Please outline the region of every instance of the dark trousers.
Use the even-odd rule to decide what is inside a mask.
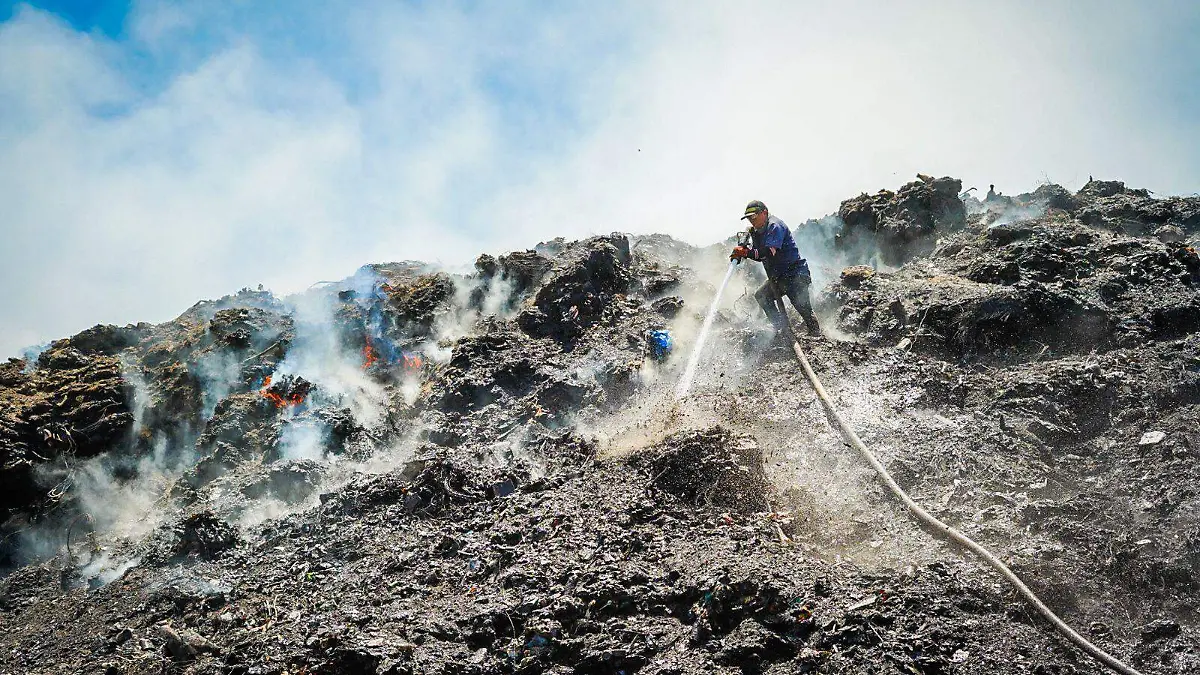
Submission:
[[[801,315],[810,334],[818,334],[821,329],[813,312],[809,296],[811,277],[803,274],[796,274],[789,277],[770,279],[755,293],[755,298],[778,331],[786,325],[786,310],[783,304],[783,296],[789,298],[793,306]]]

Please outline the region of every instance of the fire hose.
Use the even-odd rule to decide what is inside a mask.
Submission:
[[[1031,605],[1064,636],[1095,659],[1122,675],[1141,675],[1138,671],[1094,645],[1064,622],[1022,582],[1010,568],[982,546],[960,531],[944,523],[916,503],[896,482],[882,464],[860,439],[854,430],[837,411],[819,379],[809,363],[798,341],[792,336],[793,349],[805,373],[829,415],[836,423],[842,435],[872,467],[892,493],[901,500],[912,514],[935,532],[970,550],[1006,578]]]

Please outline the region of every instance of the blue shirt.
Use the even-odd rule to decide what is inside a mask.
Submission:
[[[806,260],[800,257],[791,231],[783,221],[770,214],[766,224],[760,231],[751,227],[751,236],[754,250],[757,255],[751,256],[763,262],[768,278],[788,278],[798,273],[810,276]],[[772,256],[770,248],[776,249]]]

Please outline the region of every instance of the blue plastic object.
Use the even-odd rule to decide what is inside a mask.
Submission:
[[[673,340],[668,330],[653,330],[648,332],[647,337],[648,348],[651,357],[657,360],[665,359],[671,352],[673,348]]]

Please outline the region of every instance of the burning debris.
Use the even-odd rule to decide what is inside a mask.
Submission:
[[[369,335],[365,337],[365,345],[362,350],[363,358],[362,370],[366,371],[387,370],[399,367],[406,373],[414,373],[420,371],[424,364],[424,358],[418,353],[397,348],[395,344],[385,339],[373,339]]]
[[[277,382],[273,382],[272,376],[267,376],[263,382],[260,391],[262,396],[273,403],[278,408],[298,407],[304,404],[312,388],[312,384],[300,377],[289,375],[283,375]]]
[[[379,356],[377,351],[367,338],[367,344],[363,349],[363,369],[368,370],[374,367],[379,361]]]
[[[0,582],[0,671],[37,672],[71,667],[87,651],[99,670],[338,672],[712,672],[858,672],[868,662],[928,672],[1067,672],[1080,662],[1035,622],[1013,620],[1009,595],[901,517],[846,459],[800,374],[762,345],[763,321],[732,297],[712,314],[713,358],[701,364],[694,393],[670,412],[668,428],[599,457],[598,429],[631,428],[671,395],[703,314],[728,254],[663,238],[613,235],[479,258],[472,274],[452,275],[415,262],[376,265],[286,300],[253,289],[197,305],[167,324],[95,328],[51,345],[33,360],[0,363],[0,470],[8,573]],[[816,270],[835,263],[821,299],[830,322],[855,341],[814,340],[808,345],[821,376],[888,454],[884,460],[917,499],[998,549],[1022,576],[1058,592],[1054,608],[1149,675],[1196,671],[1199,639],[1187,622],[1200,569],[1195,525],[1200,386],[1200,269],[1195,198],[1160,199],[1118,183],[1094,181],[1076,194],[1054,185],[968,209],[955,179],[924,177],[897,190],[856,197],[797,237]],[[85,514],[99,545],[78,574],[108,586],[63,591],[60,532]],[[828,249],[804,246],[840,234]]]

